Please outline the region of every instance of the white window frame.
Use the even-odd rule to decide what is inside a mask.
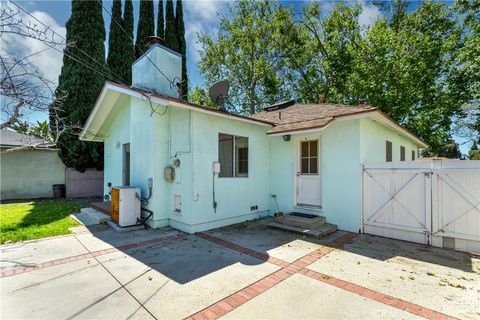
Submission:
[[[222,176],[218,175],[219,178],[248,178],[249,172],[250,154],[249,141],[249,137],[245,136],[239,136],[237,135],[220,132],[219,132],[217,136],[217,142],[218,144],[220,135],[225,135],[233,137],[232,156],[232,176]],[[247,173],[245,174],[246,173],[237,174],[237,161],[236,138],[246,138],[247,140]],[[222,167],[221,166],[220,169],[220,173],[222,169]],[[217,160],[220,162],[220,159]],[[220,152],[220,150],[217,151]]]

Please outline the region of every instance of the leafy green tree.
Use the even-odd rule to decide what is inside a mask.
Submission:
[[[105,64],[105,30],[101,2],[89,2],[77,0],[73,0],[71,15],[66,24],[66,43],[75,43],[75,46],[66,46],[64,50],[63,64],[56,93],[56,98],[51,108],[58,108],[58,115],[65,120],[62,126],[77,125],[83,126],[93,107],[105,80],[104,76],[87,68],[82,64],[71,58],[80,49],[101,64]],[[59,155],[66,166],[82,170],[92,167],[103,168],[103,144],[80,141],[74,130],[66,130],[58,139]],[[52,128],[52,132],[59,132],[58,128]]]
[[[51,130],[50,129],[49,124],[47,120],[43,120],[45,121],[38,121],[34,124],[23,123],[14,125],[14,129],[18,132],[24,134],[31,135],[42,139],[48,141],[53,142],[53,134]]]
[[[469,151],[468,158],[471,160],[480,160],[480,151],[478,147],[478,142],[476,141],[474,141],[470,150]]]
[[[225,106],[231,111],[250,115],[265,106],[291,97],[291,88],[284,81],[288,72],[281,56],[282,52],[278,50],[278,43],[282,36],[282,26],[292,22],[292,10],[280,6],[274,1],[263,2],[251,0],[240,0],[230,7],[229,16],[233,17],[231,21],[225,17],[221,19],[218,37],[216,41],[204,33],[199,36],[199,41],[202,45],[199,68],[206,80],[207,86],[225,78],[230,84],[229,98]]]
[[[179,53],[179,47],[177,29],[175,18],[173,3],[173,0],[166,0],[166,10],[165,33],[165,43],[167,47]]]
[[[361,55],[359,51],[363,45],[358,18],[361,12],[361,6],[342,3],[336,5],[327,17],[323,17],[322,7],[317,3],[313,3],[304,7],[301,23],[296,27],[291,27],[284,31],[287,40],[281,44],[285,51],[289,66],[295,73],[290,73],[292,84],[297,78],[297,97],[299,101],[317,103],[320,95],[324,95],[327,101],[341,103],[356,103],[362,98],[352,94],[350,82],[359,80],[355,78],[358,59]]]
[[[362,92],[369,103],[380,108],[400,123],[408,128],[429,144],[434,154],[449,153],[452,138],[450,132],[451,118],[460,112],[459,93],[461,89],[457,86],[452,86],[449,80],[452,73],[452,54],[458,47],[458,34],[456,30],[456,20],[447,9],[444,3],[435,3],[430,1],[420,4],[414,11],[407,13],[400,10],[401,19],[395,16],[378,20],[367,33],[365,51],[366,60],[361,65],[359,76],[363,81],[358,83],[357,91]],[[449,150],[442,150],[443,146]]]
[[[135,47],[135,58],[139,58],[148,48],[147,42],[147,38],[154,35],[154,12],[153,1],[149,0],[140,0],[139,19],[137,29],[137,33]]]
[[[107,65],[111,73],[109,78],[112,80],[118,82],[130,84],[131,80],[131,65],[133,52],[132,49],[131,39],[129,39],[122,28],[124,28],[124,22],[122,16],[122,7],[121,0],[114,0],[112,6],[112,20],[110,24],[110,30],[109,35]]]
[[[183,15],[183,9],[182,0],[176,0],[175,21],[176,29],[178,40],[178,51],[182,56],[182,96],[186,98],[188,95],[188,78],[186,62],[186,50],[185,29]]]
[[[165,27],[164,8],[164,4],[163,0],[159,0],[158,5],[158,9],[157,26],[157,30],[156,35],[164,40],[165,40]]]
[[[480,53],[480,0],[457,0],[452,10],[461,17],[461,23],[459,23],[457,32],[460,38],[458,49],[452,52],[454,61],[452,74],[449,80],[453,87],[460,87],[461,90],[457,90],[459,103],[462,104],[462,116],[457,119],[458,123],[458,129],[456,133],[468,138],[473,136],[480,140],[480,65],[479,61]]]
[[[132,0],[125,0],[123,16],[123,28],[125,32],[122,33],[123,40],[124,46],[122,49],[124,52],[124,64],[129,67],[125,74],[126,78],[127,84],[132,84],[132,70],[131,66],[135,59],[135,51],[133,39],[134,39],[134,26],[133,5]]]
[[[215,109],[220,109],[220,106],[211,100],[209,96],[207,91],[203,89],[198,86],[197,86],[192,90],[190,91],[188,95],[188,99],[190,102],[195,104],[204,106],[208,108]]]

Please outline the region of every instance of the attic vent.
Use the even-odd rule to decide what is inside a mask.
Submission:
[[[268,111],[266,112],[282,109],[291,106],[295,104],[295,100],[289,100],[291,101],[281,102],[264,108],[264,111]]]

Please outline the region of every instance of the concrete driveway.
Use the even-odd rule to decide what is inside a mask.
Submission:
[[[357,235],[339,231],[319,241],[264,227],[270,220],[266,219],[188,236],[170,229],[134,231],[120,234],[104,226],[81,227],[72,235],[34,241],[1,247],[1,319],[8,319],[211,319],[218,318],[241,319],[335,319],[345,318],[366,319],[445,319],[449,318],[480,319],[480,258],[477,256],[365,235]]]

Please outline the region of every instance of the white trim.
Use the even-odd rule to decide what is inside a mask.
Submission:
[[[274,136],[293,135],[310,133],[317,132],[324,130],[336,121],[342,121],[358,119],[365,118],[375,118],[372,120],[378,121],[384,124],[394,130],[399,132],[407,138],[414,141],[419,147],[424,148],[428,148],[428,146],[414,135],[395,122],[390,119],[383,114],[378,110],[373,110],[370,112],[364,112],[356,114],[345,116],[341,116],[334,117],[334,120],[328,123],[324,126],[319,128],[303,129],[298,130],[286,131],[277,133],[267,134],[270,136]]]
[[[407,138],[413,140],[419,147],[423,148],[427,148],[430,147],[414,135],[397,123],[393,121],[383,114],[377,110],[374,116],[378,118],[373,120],[379,120],[384,124],[394,130],[398,131]]]
[[[322,135],[318,134],[309,134],[311,135],[296,136],[294,140],[295,147],[294,158],[295,156],[293,170],[294,168],[294,187],[293,208],[301,208],[305,210],[318,211],[323,211],[323,170],[322,166],[323,162],[323,150]],[[317,150],[318,154],[317,159],[317,164],[318,176],[320,183],[320,206],[318,206],[318,209],[314,209],[315,205],[301,204],[298,203],[298,180],[299,176],[296,174],[301,171],[300,155],[301,153],[301,142],[306,140],[310,141],[317,140],[318,144]]]
[[[276,133],[268,134],[268,136],[277,136],[292,135],[309,134],[319,132],[324,130],[328,128],[334,121],[329,122],[329,123],[322,127],[318,128],[307,129],[295,131],[288,131]]]
[[[103,88],[95,105],[87,120],[85,125],[80,135],[80,140],[95,141],[100,142],[104,140],[96,138],[84,139],[88,129],[99,110],[105,98],[106,94],[109,90],[138,98],[143,99],[145,95],[134,90],[121,87],[111,83],[106,83]],[[158,97],[154,95],[147,95],[151,98],[152,102],[166,106],[178,107],[184,109],[191,110],[207,114],[248,123],[268,127],[273,127],[272,124],[265,123],[251,119],[236,116],[228,114],[224,114],[199,107],[195,107],[185,104]]]

